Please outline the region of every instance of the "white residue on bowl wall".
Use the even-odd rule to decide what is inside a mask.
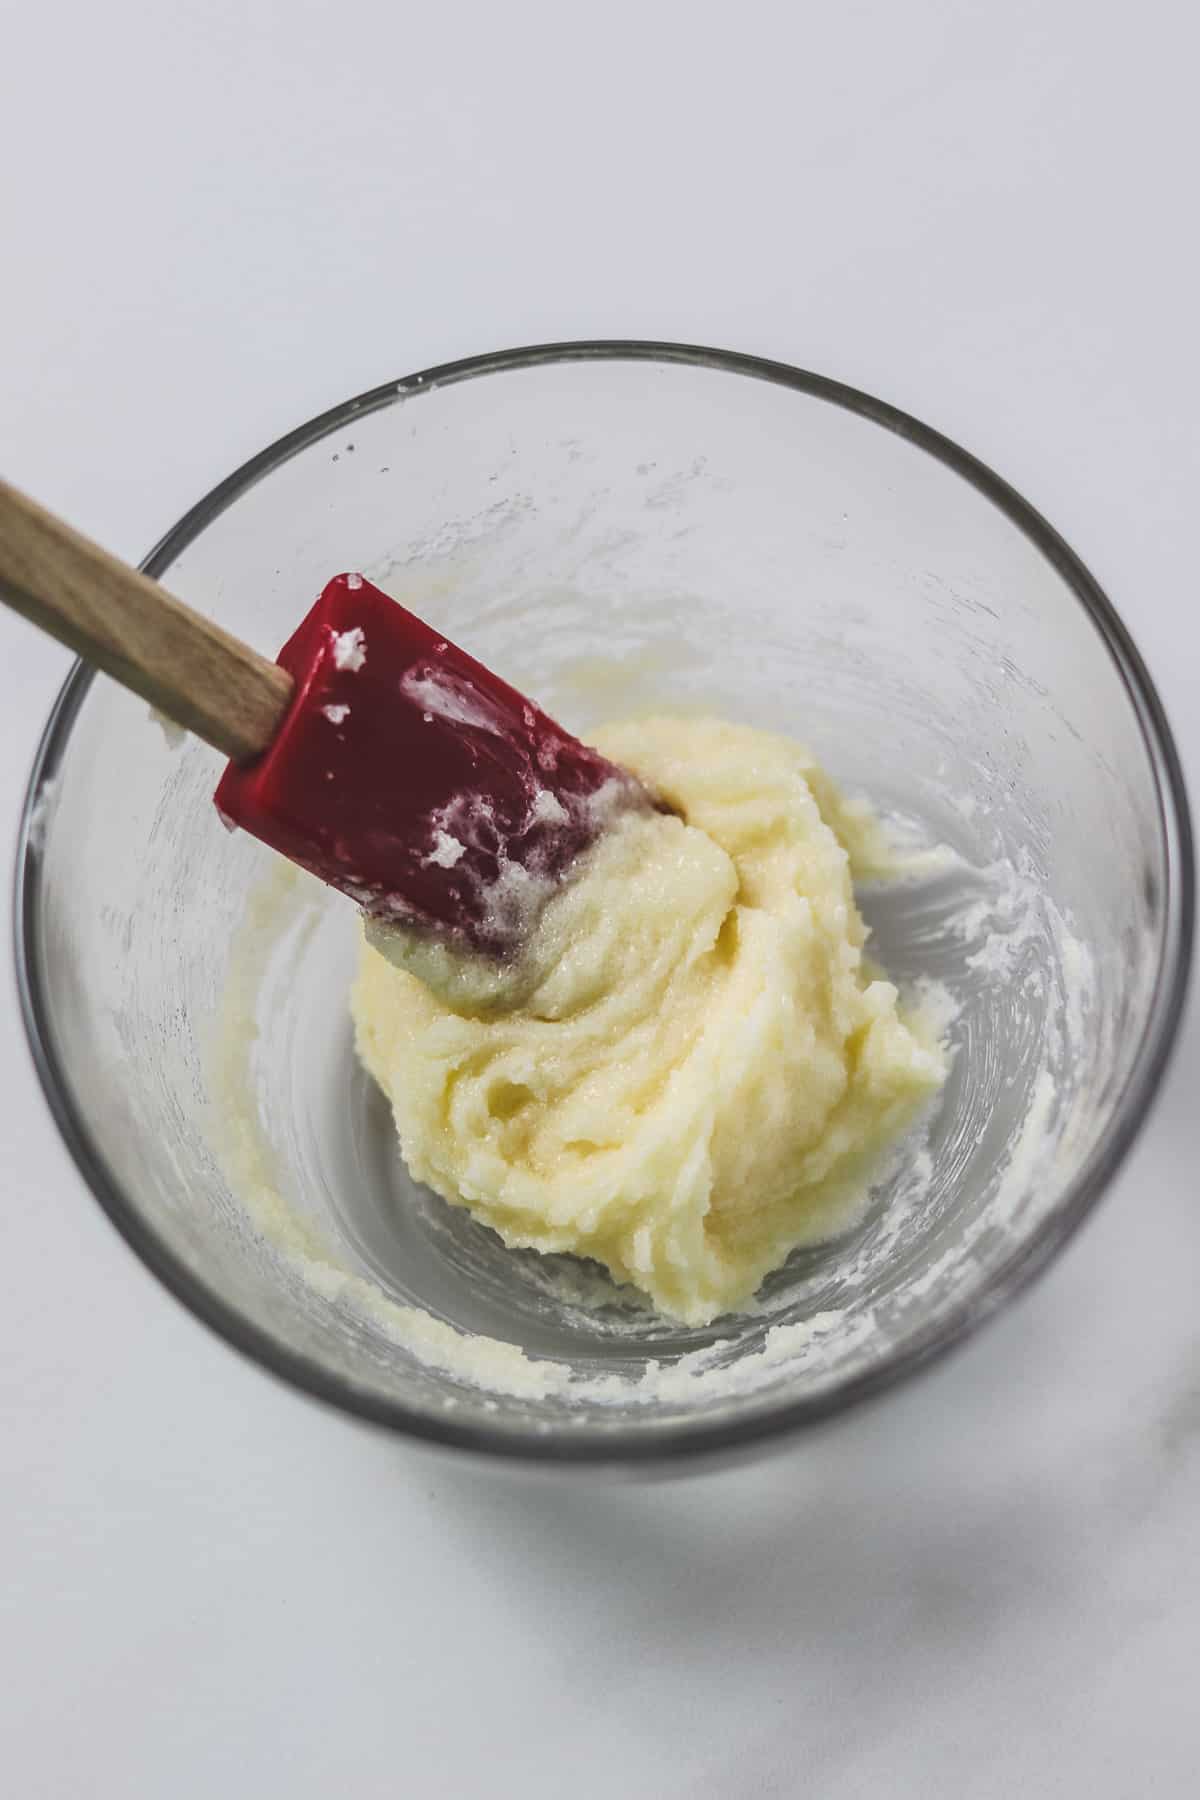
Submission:
[[[59,776],[53,776],[42,779],[29,815],[27,830],[27,840],[30,850],[40,855],[44,849],[46,835],[58,795]]]
[[[154,705],[147,707],[147,717],[162,733],[168,748],[172,751],[179,749],[187,742],[188,732]]]

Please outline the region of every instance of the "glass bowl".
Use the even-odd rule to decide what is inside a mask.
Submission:
[[[310,1394],[403,1433],[481,1452],[552,1461],[635,1463],[719,1452],[823,1419],[914,1370],[959,1340],[1046,1264],[1102,1193],[1146,1114],[1178,1023],[1190,953],[1193,878],[1186,797],[1171,736],[1147,673],[1111,605],[1067,546],[1021,498],[969,455],[907,415],[828,379],[743,356],[662,344],[586,343],[517,350],[447,366],[376,389],[306,424],[230,476],[171,531],[143,565],[179,594],[272,655],[330,573],[358,567],[583,731],[600,718],[655,708],[703,709],[783,731],[805,742],[846,788],[867,794],[914,846],[911,878],[862,893],[880,963],[902,986],[940,995],[954,1060],[933,1114],[880,1175],[866,1216],[838,1242],[796,1253],[749,1312],[694,1331],[654,1317],[582,1264],[505,1251],[491,1233],[407,1180],[384,1103],[355,1062],[345,1000],[358,930],[349,904],[275,873],[269,852],[222,827],[210,802],[219,759],[196,741],[174,742],[130,695],[76,667],[59,698],[37,757],[18,853],[17,958],[26,1025],[50,1107],[87,1183],[149,1268],[225,1339]]]

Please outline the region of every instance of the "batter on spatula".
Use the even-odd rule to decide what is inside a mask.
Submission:
[[[544,909],[519,956],[498,962],[369,922],[352,1001],[359,1054],[392,1103],[403,1153],[413,1175],[496,1230],[507,1244],[594,1258],[675,1318],[697,1325],[744,1304],[794,1247],[841,1231],[861,1207],[878,1160],[945,1078],[944,1054],[932,1036],[901,1016],[896,989],[864,966],[864,928],[852,895],[849,820],[831,783],[797,746],[777,736],[713,720],[656,719],[619,724],[595,735],[596,746],[673,810],[628,809],[609,825]]]

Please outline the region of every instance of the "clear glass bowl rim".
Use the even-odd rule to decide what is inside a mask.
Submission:
[[[1175,1043],[1186,997],[1193,945],[1195,876],[1190,814],[1180,759],[1155,685],[1114,606],[1073,550],[1039,513],[998,475],[959,445],[900,409],[832,378],[748,354],[692,345],[636,340],[584,340],[522,347],[461,359],[382,384],[324,412],[274,442],[219,483],[169,530],[139,566],[158,578],[192,540],[243,492],[305,448],[370,412],[420,397],[448,384],[551,363],[612,360],[693,365],[773,383],[848,410],[915,445],[959,475],[1005,514],[1055,568],[1086,613],[1114,663],[1139,726],[1155,782],[1167,880],[1162,950],[1147,1020],[1127,1079],[1094,1150],[1051,1212],[994,1273],[986,1288],[923,1327],[883,1362],[819,1395],[788,1399],[743,1419],[675,1423],[660,1435],[644,1428],[548,1437],[518,1428],[429,1417],[395,1401],[360,1392],[347,1380],[276,1342],[192,1273],[146,1223],[98,1153],[57,1055],[40,977],[40,859],[31,853],[31,828],[37,794],[59,767],[93,672],[76,662],[56,699],[35,755],[18,834],[14,894],[14,945],[20,1007],[36,1071],[55,1123],[84,1180],[127,1243],[173,1294],[230,1345],[303,1392],[376,1425],[460,1450],[545,1464],[645,1464],[698,1456],[717,1460],[742,1445],[820,1423],[928,1366],[964,1339],[1046,1267],[1103,1193],[1144,1123]]]

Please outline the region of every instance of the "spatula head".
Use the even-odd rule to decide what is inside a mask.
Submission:
[[[518,692],[359,575],[333,578],[276,660],[295,680],[294,700],[268,752],[248,765],[229,765],[214,796],[222,815],[355,900],[372,916],[502,957],[520,945],[549,896],[618,810],[651,803],[637,780],[571,735]]]

